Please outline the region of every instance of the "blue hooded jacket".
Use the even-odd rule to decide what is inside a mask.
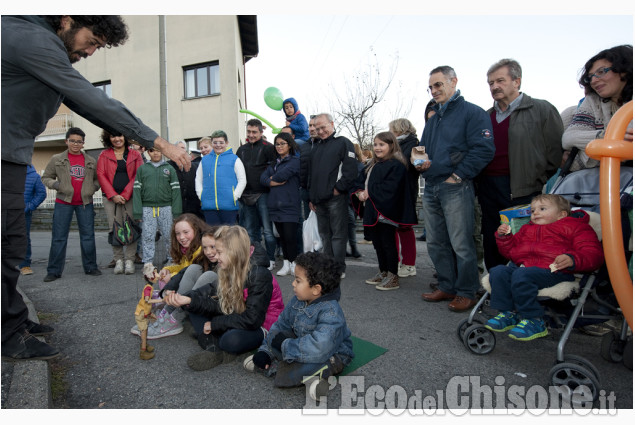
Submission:
[[[294,110],[294,115],[286,115],[285,111],[286,120],[289,121],[289,125],[293,130],[295,134],[295,138],[296,142],[305,141],[310,138],[309,132],[308,123],[304,115],[299,112],[299,108],[297,102],[294,98],[288,98],[283,101],[283,112],[284,110],[284,104],[289,103],[293,104]]]
[[[25,205],[25,214],[34,211],[46,198],[46,188],[42,182],[40,176],[32,165],[28,165],[25,183],[24,199]]]

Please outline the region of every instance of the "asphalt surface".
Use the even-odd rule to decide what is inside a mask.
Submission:
[[[271,379],[244,371],[241,358],[207,371],[195,372],[187,367],[187,357],[201,350],[187,330],[179,335],[155,340],[156,357],[148,361],[139,360],[139,338],[128,331],[135,324],[133,314],[144,284],[139,264],[134,275],[114,275],[107,266],[112,256],[106,233],[96,234],[98,262],[103,276],[86,276],[81,267],[78,233],[72,232],[69,238],[66,266],[62,278],[50,283],[43,282],[50,243],[50,232],[32,232],[33,275],[20,277],[19,286],[36,308],[42,322],[54,327],[56,332],[46,339],[61,351],[61,356],[48,363],[63,383],[52,404],[48,398],[51,381],[47,367],[25,374],[16,370],[24,364],[45,362],[2,363],[2,408],[145,409],[293,409],[301,413],[316,406],[307,400],[304,388],[280,389],[274,387]],[[388,349],[386,353],[353,372],[346,382],[334,382],[326,403],[327,408],[380,409],[394,407],[398,414],[404,408],[407,415],[417,413],[407,409],[407,402],[434,398],[436,407],[440,402],[454,414],[461,414],[462,408],[501,407],[511,403],[522,408],[514,394],[541,394],[541,389],[548,391],[550,369],[555,365],[557,343],[562,332],[554,329],[548,337],[525,343],[514,341],[504,335],[497,335],[495,348],[489,355],[476,355],[467,350],[457,336],[457,324],[469,314],[448,311],[447,302],[429,303],[420,300],[421,292],[428,292],[434,270],[427,254],[425,242],[417,241],[417,276],[400,279],[401,289],[393,291],[378,291],[363,281],[376,273],[376,259],[372,245],[358,245],[363,257],[359,259],[347,258],[346,276],[343,280],[341,304],[353,335]],[[608,363],[600,356],[601,339],[574,330],[564,352],[584,357],[596,367],[600,375],[601,399],[593,406],[633,409],[633,374],[622,363]],[[292,296],[291,276],[278,277],[286,303]],[[21,403],[10,404],[11,393],[30,385],[34,387],[15,397]],[[454,384],[471,378],[471,386],[458,387]]]

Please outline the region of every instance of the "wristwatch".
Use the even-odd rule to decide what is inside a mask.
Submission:
[[[461,183],[462,181],[462,180],[457,174],[453,173],[452,176],[452,177],[456,182],[457,183]]]

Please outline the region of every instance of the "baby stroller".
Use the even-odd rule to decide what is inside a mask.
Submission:
[[[549,373],[549,382],[569,401],[575,389],[583,385],[591,391],[594,402],[598,397],[601,389],[599,372],[593,364],[581,356],[564,353],[565,345],[574,328],[605,322],[612,319],[623,321],[620,332],[610,332],[603,337],[601,357],[613,362],[623,361],[625,366],[632,370],[632,338],[628,339],[628,326],[614,297],[605,267],[592,273],[577,276],[574,282],[564,282],[538,292],[538,299],[545,308],[545,321],[551,329],[564,329],[557,346],[556,361]],[[474,354],[481,355],[488,354],[494,350],[496,343],[496,334],[485,327],[485,323],[489,318],[484,310],[487,306],[491,290],[488,274],[481,279],[486,292],[470,313],[468,317],[460,322],[457,328],[457,335],[466,348]],[[585,208],[591,218],[590,223],[601,241],[600,215]],[[569,199],[575,209],[577,204]],[[632,187],[632,170],[630,182]]]

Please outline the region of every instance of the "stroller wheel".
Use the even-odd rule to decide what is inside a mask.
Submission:
[[[633,341],[632,339],[628,339],[624,348],[623,357],[623,362],[624,366],[631,370],[633,369]]]
[[[593,401],[597,400],[600,389],[599,379],[589,370],[585,367],[575,363],[564,362],[556,365],[549,371],[550,382],[557,392],[562,395],[565,400],[572,401],[573,395],[575,390],[582,386],[586,387],[584,393],[590,391]],[[580,393],[579,389],[576,393]]]
[[[622,362],[623,358],[626,341],[620,340],[620,336],[618,332],[612,331],[607,333],[602,337],[601,350],[601,357],[610,362],[617,363]]]
[[[573,363],[583,367],[592,372],[596,379],[600,380],[600,374],[597,368],[589,361],[585,358],[581,356],[570,354],[565,354],[563,362]],[[558,364],[557,360],[555,364]]]
[[[474,354],[483,355],[488,354],[495,348],[496,342],[495,335],[481,324],[473,324],[464,331],[463,338],[463,342],[466,348]]]
[[[457,328],[457,335],[461,343],[462,342],[463,342],[464,333],[467,328],[474,324],[482,324],[482,321],[478,319],[473,319],[471,323],[468,322],[469,318],[465,318],[459,322],[459,324]]]

